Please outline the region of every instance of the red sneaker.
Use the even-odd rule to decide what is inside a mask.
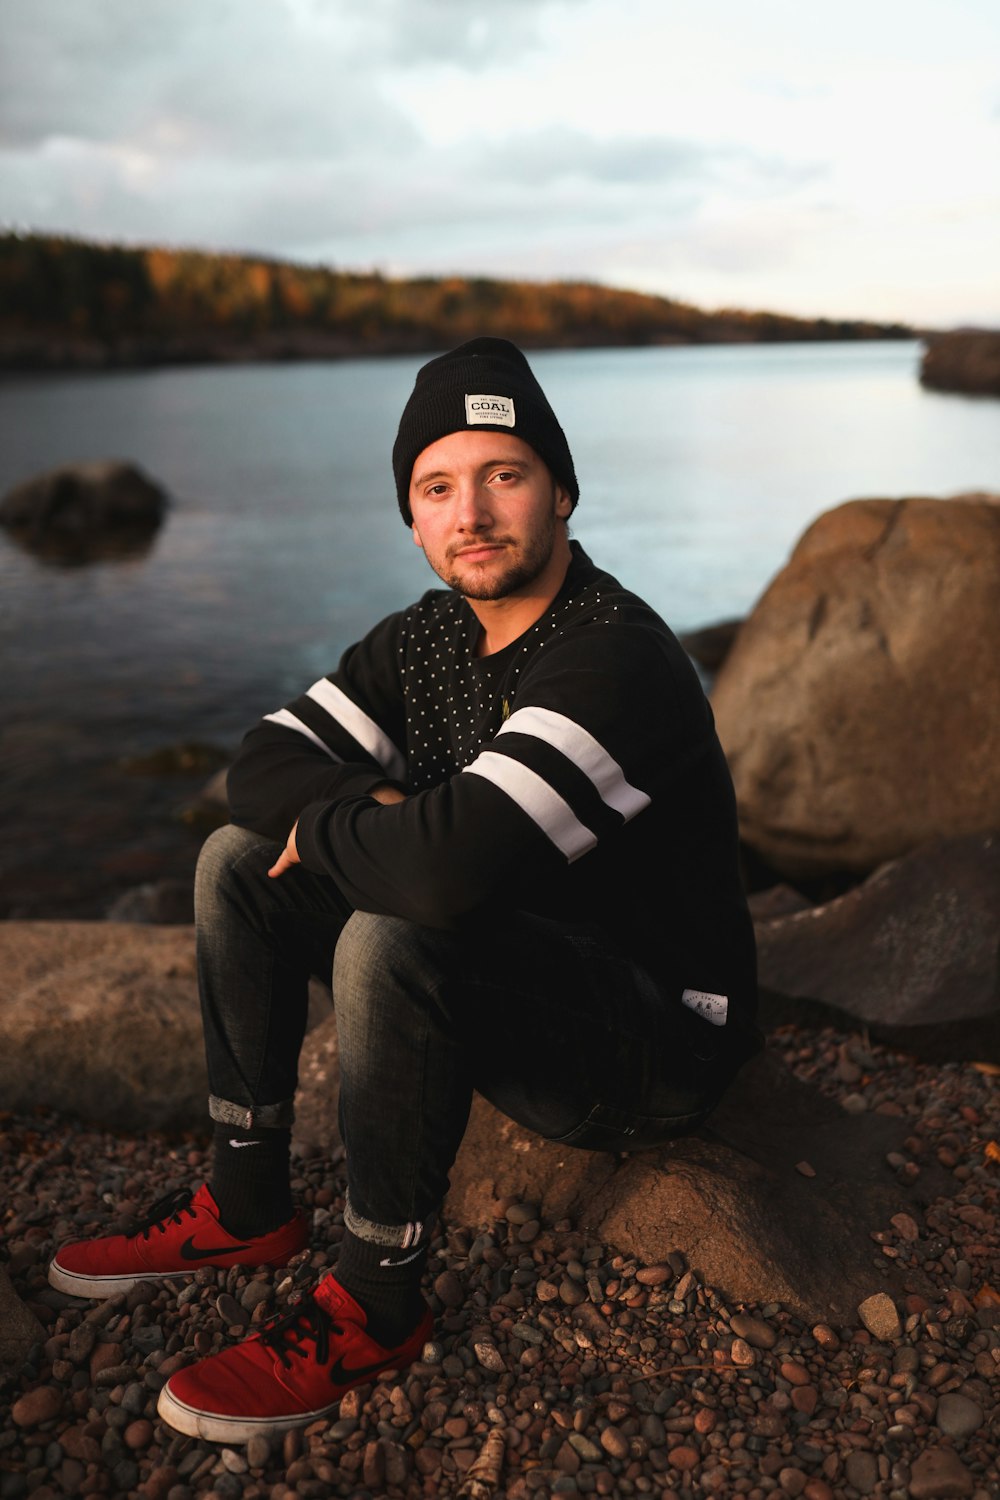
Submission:
[[[432,1331],[432,1315],[429,1307],[414,1332],[399,1346],[387,1349],[376,1343],[365,1331],[366,1314],[330,1273],[287,1314],[236,1345],[174,1374],[161,1390],[156,1411],[165,1422],[185,1434],[216,1442],[243,1443],[256,1433],[273,1434],[304,1425],[335,1412],[345,1392],[387,1370],[401,1370],[417,1359]]]
[[[307,1225],[304,1215],[298,1211],[288,1222],[265,1235],[239,1240],[219,1223],[218,1208],[207,1185],[203,1185],[193,1197],[187,1189],[165,1196],[153,1205],[146,1223],[132,1236],[118,1235],[70,1244],[59,1250],[49,1265],[48,1280],[58,1290],[80,1297],[106,1298],[131,1289],[140,1279],[153,1282],[188,1277],[201,1266],[224,1268],[237,1264],[251,1267],[283,1265],[307,1244]]]

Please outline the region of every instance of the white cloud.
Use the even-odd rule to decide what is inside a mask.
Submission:
[[[114,238],[256,250],[406,271],[584,277],[640,286],[697,301],[914,320],[1000,319],[1000,278],[993,268],[1000,224],[1000,124],[993,61],[1000,46],[1000,13],[973,0],[819,0],[806,11],[789,0],[698,0],[505,0],[504,7],[474,7],[465,0],[171,0],[6,0],[4,75],[0,97],[0,218],[11,224]]]

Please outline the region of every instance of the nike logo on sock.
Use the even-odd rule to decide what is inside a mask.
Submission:
[[[412,1254],[399,1260],[393,1260],[388,1257],[381,1259],[379,1263],[380,1267],[391,1267],[403,1265],[415,1259],[423,1253],[425,1247],[422,1246]]]
[[[228,1143],[231,1147],[239,1149],[240,1148],[260,1145],[262,1143],[258,1141],[239,1141],[231,1138]]]

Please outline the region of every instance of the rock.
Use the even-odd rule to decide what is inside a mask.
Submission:
[[[462,1307],[466,1299],[466,1294],[460,1278],[454,1270],[448,1269],[439,1274],[434,1281],[434,1291],[442,1303],[447,1308],[453,1310]]]
[[[920,369],[920,381],[926,388],[1000,396],[1000,332],[970,330],[941,333],[928,338]]]
[[[878,1340],[884,1342],[899,1338],[902,1333],[902,1328],[897,1310],[891,1298],[884,1293],[877,1293],[868,1297],[859,1305],[857,1312],[865,1328]]]
[[[926,1450],[913,1460],[909,1488],[910,1500],[957,1500],[972,1495],[975,1487],[972,1475],[951,1448]]]
[[[10,921],[0,924],[0,1029],[6,1041],[0,1058],[0,1094],[7,1108],[52,1107],[119,1129],[192,1128],[207,1117],[207,1087],[192,929],[103,922]]]
[[[617,1426],[610,1424],[603,1428],[600,1434],[601,1447],[614,1458],[622,1459],[627,1457],[629,1452],[629,1441]]]
[[[742,623],[742,618],[731,618],[685,633],[679,637],[680,643],[689,656],[708,673],[716,673],[728,655]]]
[[[475,1097],[467,1132],[452,1170],[445,1214],[453,1222],[475,1225],[487,1220],[498,1197],[537,1203],[546,1222],[566,1218],[642,1263],[660,1263],[679,1250],[700,1281],[719,1290],[728,1302],[759,1305],[781,1303],[811,1323],[854,1324],[858,1304],[872,1291],[871,1227],[940,1193],[953,1195],[957,1185],[951,1174],[928,1163],[916,1186],[902,1183],[885,1166],[885,1154],[907,1134],[906,1120],[868,1113],[856,1118],[796,1079],[767,1051],[745,1068],[706,1126],[694,1135],[624,1158],[569,1149],[538,1138]],[[538,1281],[534,1293],[540,1301],[560,1296],[559,1284]],[[902,1297],[897,1267],[885,1264],[885,1286]],[[806,1151],[818,1174],[805,1180],[794,1168]],[[914,1286],[922,1279],[915,1270],[908,1275]]]
[[[829,510],[810,527],[742,627],[711,695],[719,733],[733,773],[744,840],[777,872],[788,879],[837,871],[865,872],[930,840],[1000,828],[1000,780],[995,773],[995,747],[1000,737],[1000,653],[997,649],[996,600],[1000,593],[1000,506],[996,496],[968,495],[952,499],[860,500]]]
[[[956,1391],[941,1396],[938,1402],[935,1417],[935,1425],[947,1436],[960,1440],[970,1436],[979,1429],[983,1422],[984,1416],[982,1409],[976,1402]]]
[[[106,916],[109,921],[159,924],[164,925],[191,925],[194,920],[193,885],[191,881],[169,878],[135,887],[116,898],[108,907]]]
[[[774,1329],[763,1319],[749,1315],[737,1314],[730,1318],[730,1327],[734,1333],[755,1348],[766,1349],[773,1348],[777,1341],[777,1335]]]
[[[861,1020],[877,1039],[929,1059],[1000,1060],[1000,835],[972,835],[927,845],[882,867],[855,889],[823,905],[756,923],[760,982],[765,991],[761,1020],[768,1027],[794,1019],[803,1024],[833,1024],[850,1031]],[[787,1001],[817,1002],[824,1009],[811,1012]]]
[[[23,1304],[11,1284],[6,1271],[0,1266],[0,1375],[15,1375],[26,1361],[29,1352],[33,1345],[45,1340],[45,1331],[37,1319]]]
[[[846,1480],[862,1495],[871,1494],[878,1482],[878,1469],[876,1456],[872,1453],[864,1450],[855,1450],[848,1454],[845,1463]]]
[[[748,901],[751,915],[755,923],[765,923],[774,919],[809,909],[813,904],[801,892],[783,882],[750,895]]]
[[[165,516],[168,504],[166,492],[132,463],[111,460],[71,464],[43,473],[11,489],[0,502],[0,522],[20,545],[52,562],[77,563],[141,554],[148,549]]]
[[[35,1388],[16,1400],[11,1409],[11,1416],[16,1426],[24,1428],[34,1428],[55,1418],[61,1410],[63,1399],[62,1393],[56,1387],[43,1385]]]

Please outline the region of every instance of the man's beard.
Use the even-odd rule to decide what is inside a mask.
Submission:
[[[456,592],[471,600],[484,601],[498,600],[533,582],[544,570],[552,555],[556,534],[556,519],[554,513],[549,516],[544,530],[530,539],[520,557],[512,558],[501,571],[483,569],[481,578],[477,578],[476,565],[472,563],[463,577],[449,566],[456,559],[448,559],[439,567],[432,565],[444,583]],[[484,537],[479,539],[483,544],[508,541],[503,537]]]

